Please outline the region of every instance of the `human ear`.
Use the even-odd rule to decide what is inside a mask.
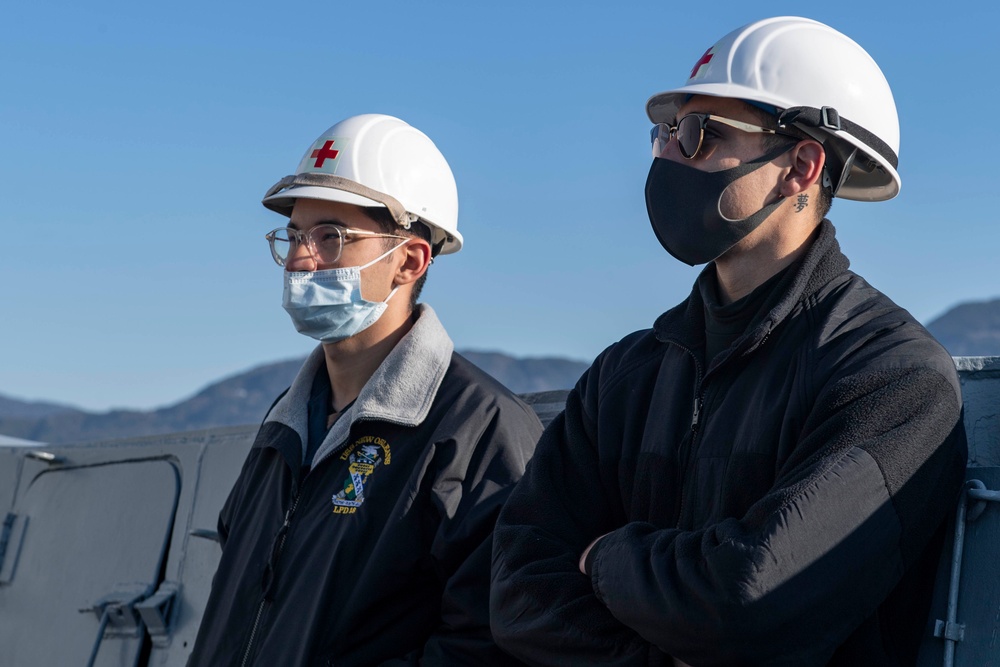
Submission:
[[[404,254],[404,260],[397,269],[395,279],[395,284],[402,285],[412,283],[419,279],[426,272],[431,260],[431,248],[428,242],[422,239],[414,237],[409,239],[406,245],[401,248]]]
[[[823,146],[815,140],[801,140],[790,152],[790,167],[781,184],[781,195],[787,198],[794,196],[807,190],[820,180],[825,162],[825,152]]]

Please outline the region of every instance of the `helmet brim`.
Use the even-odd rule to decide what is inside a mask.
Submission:
[[[824,130],[827,134],[858,149],[873,164],[871,169],[864,169],[857,160],[849,179],[837,193],[837,197],[857,201],[885,201],[893,198],[899,194],[901,180],[897,171],[886,159],[854,136],[842,131]],[[646,104],[647,117],[654,123],[669,123],[675,121],[677,112],[687,99],[694,95],[736,99],[770,105],[782,110],[796,106],[792,101],[776,96],[764,94],[759,90],[731,83],[688,84],[684,87],[655,94],[649,98]]]
[[[365,207],[379,207],[386,208],[383,203],[358,194],[334,188],[317,186],[298,186],[281,191],[262,200],[262,204],[267,208],[287,217],[291,216],[294,205],[296,199],[309,199],[336,202]],[[446,232],[431,221],[423,220],[431,230],[434,243],[444,242],[438,254],[444,255],[457,252],[463,247],[463,237],[457,230]]]
[[[706,83],[688,85],[681,88],[658,93],[650,97],[646,104],[647,117],[654,123],[666,123],[674,121],[678,110],[688,98],[694,95],[701,95],[751,101],[780,108],[788,108],[795,105],[791,100],[769,95],[763,95],[761,91],[737,84]]]
[[[306,199],[321,200],[344,203],[364,207],[386,207],[381,202],[353,193],[328,187],[308,186],[300,186],[284,190],[262,200],[262,204],[269,209],[286,216],[290,216],[296,199]]]

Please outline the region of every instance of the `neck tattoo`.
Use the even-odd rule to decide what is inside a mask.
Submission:
[[[796,213],[800,213],[808,206],[808,202],[809,196],[806,194],[799,194],[795,205],[795,209]]]

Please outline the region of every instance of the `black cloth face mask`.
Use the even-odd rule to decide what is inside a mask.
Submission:
[[[663,247],[675,258],[692,266],[709,262],[719,257],[760,225],[785,199],[781,198],[741,220],[730,220],[721,213],[721,200],[726,189],[738,179],[757,170],[794,147],[795,143],[780,147],[756,159],[726,170],[711,172],[702,171],[688,165],[663,158],[654,158],[645,187],[645,194],[648,216],[655,234]]]

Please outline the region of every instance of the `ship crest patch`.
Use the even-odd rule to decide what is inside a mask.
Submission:
[[[376,436],[364,436],[345,449],[339,458],[348,462],[348,475],[332,498],[333,514],[354,514],[366,499],[366,488],[372,475],[383,465],[389,465],[391,461],[391,450],[386,440]]]

